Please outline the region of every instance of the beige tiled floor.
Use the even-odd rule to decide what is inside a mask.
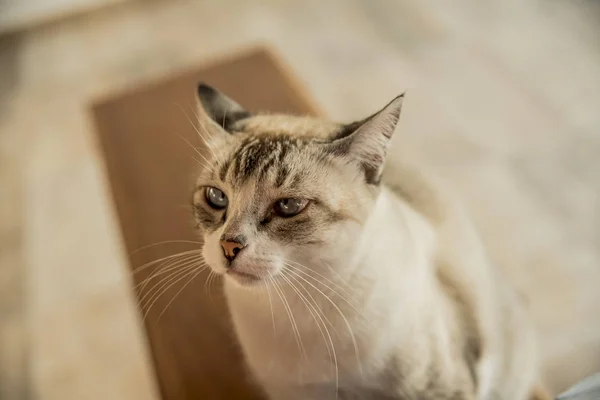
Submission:
[[[433,0],[382,1],[356,0],[315,1],[265,0],[259,2],[174,0],[131,3],[51,25],[18,36],[0,38],[0,264],[0,398],[19,398],[25,390],[36,399],[150,399],[154,392],[134,310],[116,224],[87,111],[90,98],[184,69],[259,41],[269,43],[288,61],[323,110],[335,119],[352,119],[371,111],[408,87],[408,95],[395,155],[418,157],[449,180],[469,205],[496,262],[531,296],[536,320],[542,334],[546,379],[556,391],[600,367],[600,112],[600,32],[597,9],[575,9],[560,2],[492,1],[459,0],[447,5]],[[15,363],[26,358],[28,365]]]

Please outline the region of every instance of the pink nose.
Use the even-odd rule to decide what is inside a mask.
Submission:
[[[222,241],[224,240],[220,241],[220,242],[225,258],[230,261],[234,261],[233,260],[245,246],[245,245],[235,241]]]

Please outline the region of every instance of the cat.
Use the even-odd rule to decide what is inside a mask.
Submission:
[[[540,385],[534,330],[523,301],[488,260],[484,248],[467,215],[457,201],[440,189],[435,179],[405,160],[385,160],[400,117],[404,95],[398,96],[375,114],[353,123],[340,124],[321,119],[286,115],[253,114],[214,88],[200,82],[197,89],[201,133],[210,152],[196,182],[193,198],[194,217],[203,238],[202,256],[213,271],[224,277],[224,290],[235,330],[250,371],[270,400],[378,399],[413,400],[541,400],[547,398]]]

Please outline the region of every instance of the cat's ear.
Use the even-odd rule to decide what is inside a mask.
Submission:
[[[399,120],[405,93],[395,98],[382,109],[364,120],[346,125],[330,144],[330,148],[334,153],[344,156],[357,163],[364,171],[367,183],[376,185],[380,182],[385,160],[389,146]]]
[[[199,117],[205,128],[210,129],[211,134],[231,133],[235,123],[242,119],[250,117],[251,113],[246,110],[239,104],[216,89],[201,82],[197,86]],[[209,123],[207,127],[205,123]]]

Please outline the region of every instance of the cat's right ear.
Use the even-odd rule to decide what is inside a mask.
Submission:
[[[213,141],[221,139],[226,140],[225,136],[230,136],[233,131],[234,124],[243,119],[250,117],[251,113],[246,110],[236,102],[216,89],[201,82],[197,85],[197,94],[199,117],[202,128],[206,130]]]

